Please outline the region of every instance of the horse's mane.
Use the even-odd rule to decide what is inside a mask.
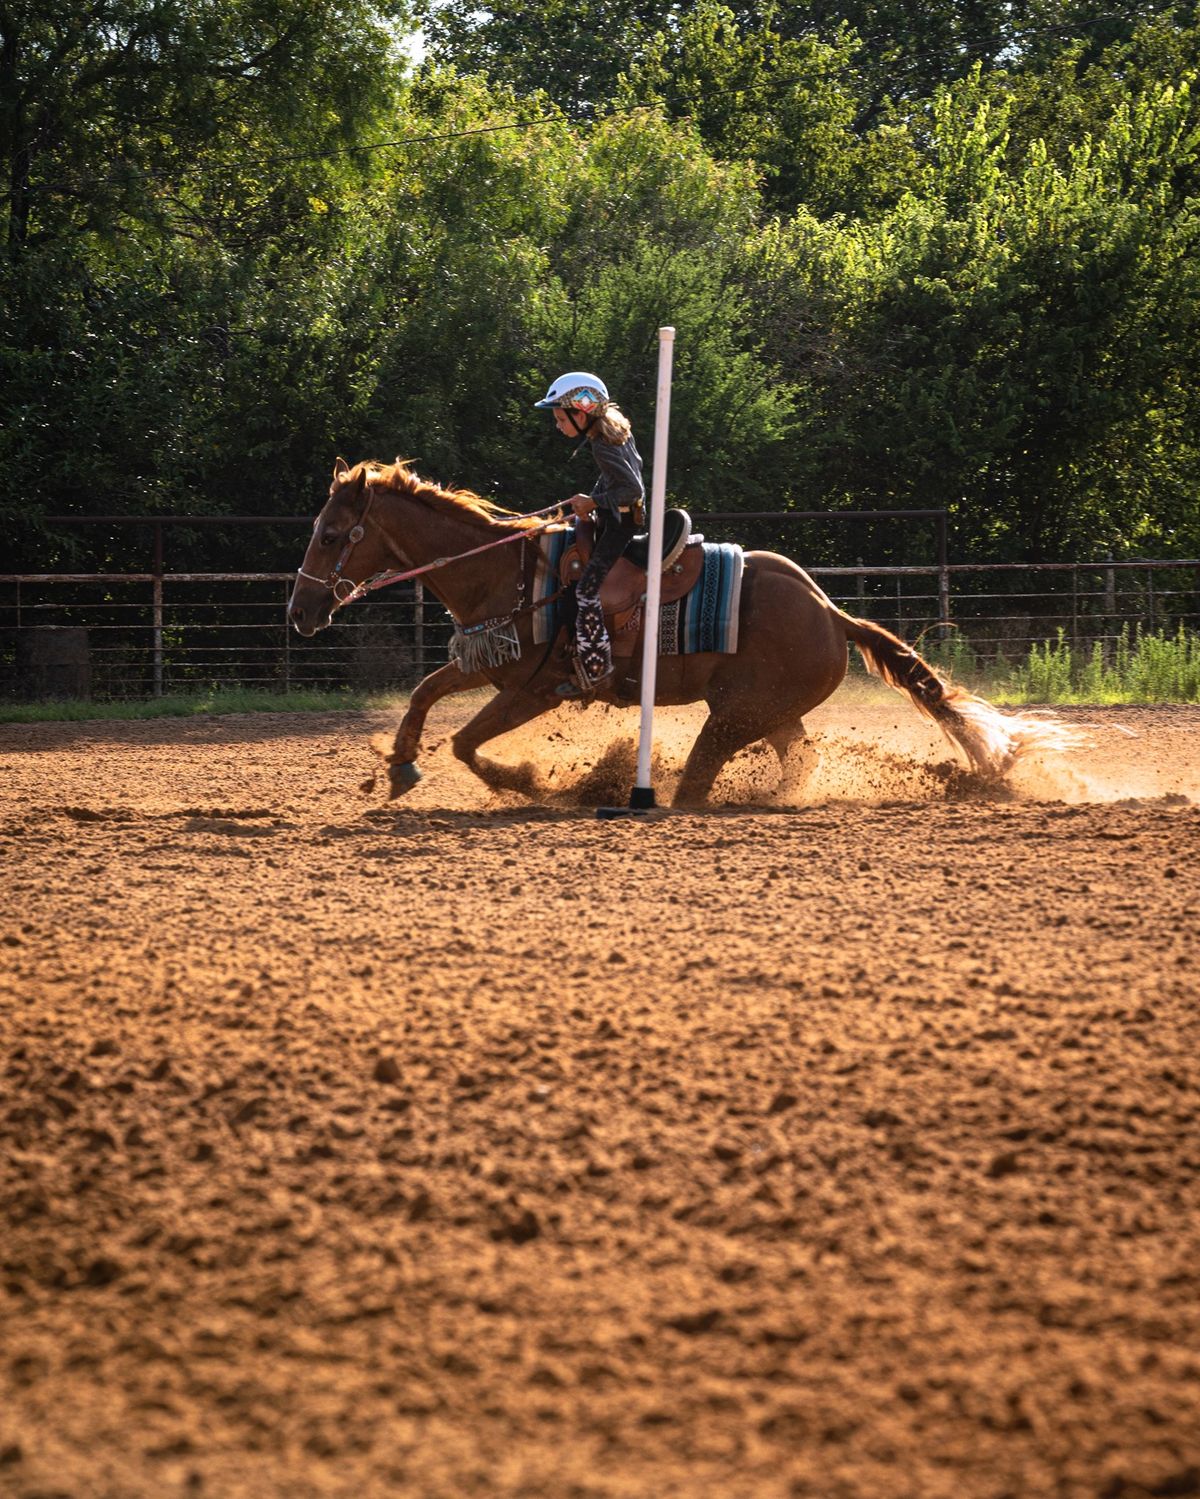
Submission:
[[[537,529],[545,520],[504,509],[471,490],[446,488],[423,479],[409,468],[406,461],[398,458],[394,464],[386,465],[373,461],[364,461],[347,478],[353,480],[358,469],[362,471],[367,482],[386,490],[401,494],[435,508],[448,506],[462,514],[473,516],[490,524],[510,530]]]

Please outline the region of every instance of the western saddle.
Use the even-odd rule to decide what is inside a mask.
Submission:
[[[642,610],[647,584],[649,534],[643,533],[634,536],[604,579],[599,595],[612,645],[614,664],[618,666],[633,658],[641,633]],[[687,594],[699,579],[703,565],[703,547],[689,544],[691,537],[691,519],[684,509],[668,509],[664,517],[662,565],[661,603],[671,603]],[[576,523],[576,540],[561,558],[559,574],[563,587],[578,581],[591,555],[595,529],[591,520]]]

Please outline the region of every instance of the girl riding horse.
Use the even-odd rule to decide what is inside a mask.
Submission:
[[[575,632],[577,681],[563,681],[556,690],[559,697],[581,699],[609,686],[613,673],[611,646],[599,597],[602,581],[645,519],[642,464],[628,419],[611,400],[604,382],[592,373],[572,372],[559,376],[535,407],[553,409],[556,427],[565,436],[588,441],[600,472],[591,494],[574,494],[568,502],[579,519],[594,517],[595,533],[592,555],[577,584]]]

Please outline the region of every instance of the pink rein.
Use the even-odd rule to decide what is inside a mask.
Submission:
[[[439,558],[427,564],[403,571],[381,572],[355,585],[345,599],[337,600],[335,591],[335,607],[344,607],[370,592],[395,583],[415,578],[453,563],[510,543],[541,534],[554,526],[563,515],[562,504],[529,513],[530,518],[548,515],[556,517],[536,527],[520,531],[461,553]]]

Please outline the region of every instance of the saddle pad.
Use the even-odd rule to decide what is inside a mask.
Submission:
[[[698,582],[686,596],[661,607],[659,625],[659,654],[665,656],[697,653],[736,653],[738,644],[740,597],[744,567],[744,553],[739,545],[703,543],[703,568]]]
[[[569,524],[544,532],[539,539],[539,549],[534,579],[532,603],[537,603],[559,590],[559,568],[563,554],[574,541],[574,526]],[[556,637],[560,624],[560,603],[556,602],[536,611],[533,616],[533,638],[535,643],[544,644]]]

